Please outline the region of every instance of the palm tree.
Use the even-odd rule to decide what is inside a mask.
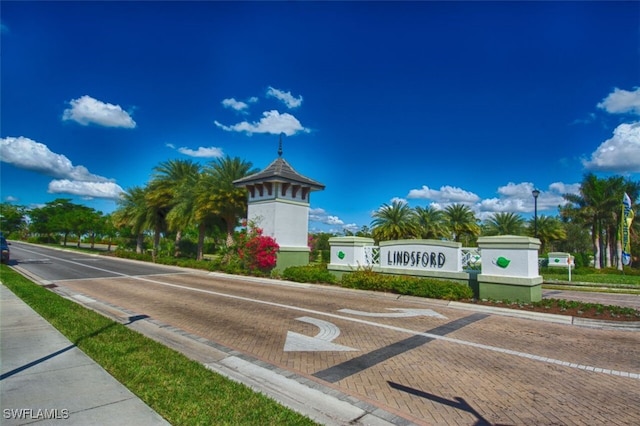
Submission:
[[[239,219],[247,214],[247,192],[245,188],[239,188],[234,186],[233,182],[239,179],[259,171],[253,167],[252,162],[247,162],[237,157],[233,158],[229,156],[215,160],[204,168],[203,175],[198,183],[196,199],[197,204],[196,213],[196,219],[204,226],[205,221],[213,219],[214,215],[222,218],[226,224],[227,238],[227,245],[233,245],[233,233]]]
[[[462,236],[468,236],[475,237],[480,234],[480,227],[477,222],[477,219],[473,211],[468,206],[461,204],[453,204],[447,207],[446,207],[444,212],[445,220],[455,242],[460,242]]]
[[[579,194],[564,194],[563,197],[573,205],[565,206],[563,214],[569,217],[573,217],[579,222],[591,227],[591,232],[594,255],[594,267],[600,270],[602,257],[601,258],[602,222],[602,218],[607,204],[604,181],[599,179],[593,174],[590,173],[585,175],[582,181]]]
[[[143,245],[144,233],[147,223],[146,189],[141,187],[136,186],[131,188],[123,194],[118,202],[119,207],[113,214],[114,223],[118,227],[127,226],[131,227],[132,232],[136,237],[136,253],[143,253]]]
[[[419,229],[418,234],[422,239],[439,239],[445,237],[448,233],[447,225],[444,220],[444,212],[436,209],[431,206],[424,208],[419,206],[415,208],[417,225]]]
[[[621,204],[622,196],[625,191],[631,197],[637,197],[640,191],[640,184],[617,176],[606,179],[599,179],[594,174],[590,173],[585,175],[582,181],[579,194],[564,194],[563,197],[570,203],[560,209],[563,217],[590,228],[594,254],[594,267],[599,270],[603,265],[612,266],[612,262],[615,252],[620,250],[618,228],[620,222]],[[618,267],[621,267],[618,260]],[[617,246],[618,250],[613,248]]]
[[[151,191],[155,192],[153,199],[160,205],[167,209],[166,218],[168,229],[176,232],[174,256],[179,257],[180,244],[182,237],[182,231],[193,222],[196,183],[199,178],[201,170],[200,165],[190,160],[171,160],[161,163],[155,167],[150,185]]]
[[[525,222],[523,218],[518,214],[510,212],[499,212],[494,214],[485,221],[483,228],[483,234],[488,236],[501,235],[522,235],[524,232],[524,226]]]
[[[167,230],[176,230],[175,256],[179,256],[179,246],[182,235],[182,229],[190,224],[192,217],[191,206],[192,190],[200,172],[200,166],[189,160],[170,160],[161,163],[153,169],[153,174],[148,186],[148,191],[146,195],[146,201],[149,214],[148,218],[154,233],[153,253],[154,259],[157,254],[160,241],[160,235]],[[178,208],[172,215],[173,208]]]
[[[393,201],[391,205],[385,204],[373,214],[373,219],[371,223],[373,238],[379,241],[386,240],[393,240],[409,238],[415,238],[418,234],[418,229],[415,211],[409,207],[406,203],[399,201]]]
[[[548,244],[557,241],[561,241],[567,239],[567,232],[562,222],[558,218],[542,215],[537,218],[537,238],[540,240],[541,244],[539,252],[544,254]],[[534,236],[535,229],[534,222],[535,218],[531,218],[529,222],[528,227],[529,235]]]

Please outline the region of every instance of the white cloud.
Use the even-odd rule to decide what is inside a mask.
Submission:
[[[534,209],[534,200],[532,192],[536,186],[530,182],[524,182],[518,183],[511,182],[497,188],[497,197],[482,199],[474,193],[459,188],[446,185],[437,190],[430,189],[427,185],[410,191],[408,198],[432,200],[428,205],[435,210],[444,210],[452,204],[463,204],[468,206],[480,220],[484,220],[497,212],[524,213],[532,213]],[[538,211],[555,210],[560,205],[567,204],[562,195],[568,193],[578,193],[581,184],[567,184],[560,182],[556,182],[549,185],[548,189],[536,188],[541,191],[537,201]]]
[[[510,182],[505,186],[499,187],[498,192],[501,196],[512,197],[528,197],[532,196],[532,192],[534,189],[533,183],[525,182],[517,184]]]
[[[108,181],[108,179],[92,174],[84,166],[74,166],[70,160],[65,156],[61,154],[57,154],[50,151],[46,145],[37,142],[25,137],[7,137],[0,140],[1,161],[11,164],[19,168],[25,169],[41,173],[58,178],[68,178],[73,180],[86,181]]]
[[[49,192],[64,192],[84,196],[106,198],[117,198],[122,189],[110,179],[90,173],[85,166],[74,166],[66,156],[52,152],[46,145],[21,136],[22,137],[8,137],[0,139],[0,154],[1,161],[20,168],[51,176],[58,179],[51,182],[49,186]]]
[[[329,214],[323,209],[319,208],[309,209],[309,221],[314,222],[321,223],[327,225],[334,226],[338,226],[345,230],[348,225],[345,225],[344,221],[337,216],[333,216]],[[351,226],[356,226],[352,224]]]
[[[640,172],[640,122],[620,124],[614,131],[613,137],[602,143],[591,155],[591,160],[583,160],[584,167],[589,170],[620,173],[624,174]]]
[[[309,210],[309,221],[316,222],[329,225],[334,225],[343,226],[344,223],[339,217],[327,214],[325,210],[321,208],[315,208]]]
[[[476,207],[481,218],[485,218],[489,215],[496,212],[527,213],[533,212],[535,208],[535,201],[532,192],[536,187],[530,182],[515,183],[510,182],[506,185],[498,188],[499,197],[485,199],[479,202]],[[556,182],[549,185],[547,190],[536,188],[541,191],[537,201],[538,211],[555,209],[560,205],[567,204],[562,194],[571,193],[577,193],[580,187],[580,183],[568,184],[560,182]]]
[[[102,102],[86,95],[70,101],[71,108],[66,109],[63,114],[63,120],[69,120],[74,121],[82,125],[96,124],[101,126],[112,127],[135,128],[136,124],[129,114],[123,110],[120,106]]]
[[[556,182],[549,185],[549,190],[554,193],[562,195],[563,194],[579,194],[581,186],[581,183],[567,184],[560,182]]]
[[[629,91],[617,88],[605,98],[597,106],[600,108],[605,110],[610,113],[631,113],[640,115],[640,86],[633,91]]]
[[[344,225],[344,221],[342,221],[339,217],[330,215],[329,214],[326,218],[326,220],[324,223],[331,225]]]
[[[302,95],[297,98],[292,95],[291,92],[285,92],[281,90],[271,87],[269,87],[267,91],[267,96],[274,97],[279,100],[283,102],[288,108],[298,108],[302,103],[303,99]]]
[[[77,195],[83,197],[112,199],[117,200],[124,191],[120,186],[113,182],[97,182],[73,181],[66,179],[54,180],[49,183],[48,188],[48,193],[61,193]]]
[[[443,186],[438,190],[431,189],[424,184],[421,189],[413,189],[409,191],[407,198],[412,199],[428,199],[433,201],[436,203],[453,203],[472,204],[477,202],[480,198],[475,194],[456,187],[448,186]]]
[[[240,101],[238,101],[234,98],[223,99],[222,104],[225,108],[229,108],[233,109],[237,111],[242,111],[248,108],[248,104],[244,102]]]
[[[218,158],[224,156],[223,152],[221,148],[213,147],[199,147],[196,151],[185,147],[180,147],[182,148],[178,148],[178,151],[183,154],[188,156],[202,158]]]
[[[533,199],[530,193],[529,194],[530,201],[520,198],[493,198],[482,200],[479,204],[479,211],[484,212],[502,212],[523,213],[532,211]]]
[[[361,227],[354,223],[349,223],[351,224],[346,224],[342,226],[342,229],[350,232],[355,233],[360,230]]]
[[[276,110],[272,110],[263,112],[263,118],[258,122],[250,123],[245,121],[229,126],[224,125],[217,121],[214,123],[219,127],[226,131],[245,132],[248,134],[259,133],[279,134],[283,133],[289,137],[299,132],[309,132],[309,129],[304,128],[298,120],[293,115],[286,113],[281,114]]]
[[[7,196],[4,199],[6,202],[11,203],[19,201],[20,200],[16,197],[11,195]]]

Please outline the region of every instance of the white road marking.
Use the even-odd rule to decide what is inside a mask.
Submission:
[[[396,318],[402,318],[420,316],[425,316],[434,317],[442,319],[446,319],[448,318],[430,309],[418,309],[396,308],[386,308],[389,310],[398,311],[393,313],[385,312],[380,313],[376,312],[369,312],[347,309],[340,309],[338,312],[355,315],[369,317]]]
[[[332,343],[332,341],[340,335],[340,331],[338,327],[332,323],[314,318],[310,317],[298,317],[297,320],[317,326],[320,330],[318,334],[314,337],[310,337],[299,333],[288,331],[284,347],[284,352],[299,351],[357,351],[357,349],[342,345]]]

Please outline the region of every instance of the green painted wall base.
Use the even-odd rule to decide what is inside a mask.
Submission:
[[[277,254],[277,261],[275,269],[281,271],[289,267],[294,266],[303,266],[309,264],[309,250],[299,249],[294,249],[280,248]]]
[[[517,278],[488,276],[480,274],[478,277],[479,299],[508,300],[526,302],[536,302],[542,300],[542,284],[543,280],[541,276],[533,278]]]

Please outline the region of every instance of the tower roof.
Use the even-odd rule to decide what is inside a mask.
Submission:
[[[308,186],[313,190],[322,190],[326,187],[318,182],[300,174],[283,158],[280,156],[263,170],[259,172],[234,181],[233,184],[240,187],[255,184],[267,182],[283,182]]]

